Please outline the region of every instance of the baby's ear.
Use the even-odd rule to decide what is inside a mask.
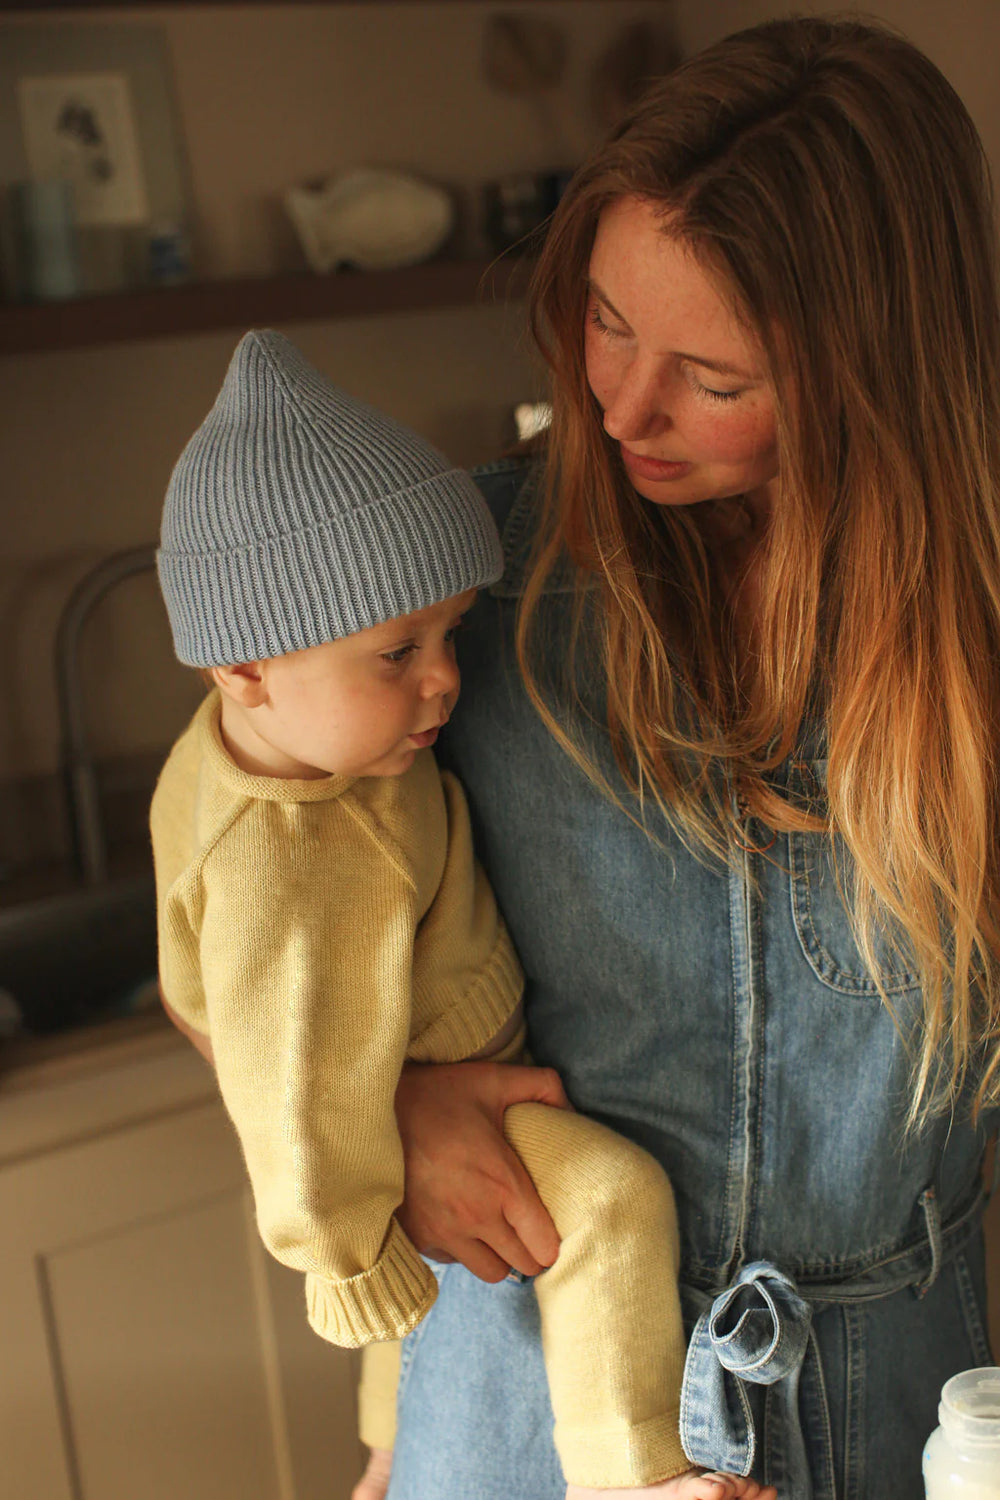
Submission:
[[[215,666],[209,669],[211,677],[223,694],[242,707],[251,708],[261,706],[267,698],[261,662],[250,662],[226,666]]]

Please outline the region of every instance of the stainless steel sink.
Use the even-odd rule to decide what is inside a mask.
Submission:
[[[73,889],[0,908],[0,989],[8,990],[18,1004],[26,1029],[37,1034],[88,1024],[129,1009],[136,991],[156,975],[156,926],[154,882],[152,872],[112,878],[99,885]]]

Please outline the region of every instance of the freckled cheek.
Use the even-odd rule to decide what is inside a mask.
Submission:
[[[705,460],[731,464],[744,462],[768,453],[773,449],[775,438],[773,421],[768,414],[752,411],[744,412],[738,411],[710,415],[700,420],[692,432],[692,438],[697,442]]]
[[[585,369],[589,386],[601,407],[606,408],[610,403],[621,380],[621,376],[618,367],[620,362],[601,345],[596,346],[592,337],[588,335],[585,340]]]

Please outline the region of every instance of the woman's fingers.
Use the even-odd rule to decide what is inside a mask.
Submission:
[[[558,1254],[559,1240],[552,1222],[516,1153],[501,1137],[488,1158],[479,1158],[478,1167],[479,1175],[469,1183],[469,1193],[457,1197],[451,1209],[449,1250],[457,1240],[460,1248],[453,1253],[473,1270],[466,1257],[465,1248],[469,1241],[478,1241],[503,1263],[504,1274],[512,1268],[528,1276],[535,1276],[553,1262]],[[499,1279],[491,1275],[482,1279]]]
[[[515,1226],[508,1221],[498,1206],[501,1201],[509,1202],[514,1213],[521,1213],[520,1202],[512,1186],[501,1192],[488,1189],[479,1204],[465,1202],[457,1205],[452,1217],[448,1250],[440,1245],[421,1247],[434,1259],[445,1262],[458,1259],[483,1280],[496,1281],[513,1269],[528,1277],[536,1276],[551,1263],[558,1251],[558,1239],[543,1209],[541,1227],[529,1229],[531,1249]],[[547,1254],[550,1237],[554,1247],[551,1259],[539,1260],[533,1245],[541,1245]],[[541,1216],[529,1211],[527,1215],[535,1225]],[[482,1254],[483,1247],[492,1253],[492,1260]]]
[[[571,1107],[559,1076],[555,1069],[506,1064],[493,1066],[497,1103],[502,1112],[515,1103],[536,1102],[567,1109]]]
[[[495,1283],[505,1278],[512,1269],[532,1278],[545,1268],[532,1257],[509,1228],[501,1222],[492,1230],[487,1230],[489,1240],[473,1239],[455,1242],[458,1253],[453,1255],[439,1247],[427,1248],[422,1252],[440,1263],[460,1262],[475,1275],[486,1282]]]
[[[509,1187],[503,1202],[504,1217],[533,1263],[533,1270],[512,1260],[516,1268],[532,1275],[553,1264],[558,1255],[560,1241],[555,1226],[532,1181],[516,1153],[509,1148],[506,1164],[509,1175]],[[571,1109],[559,1075],[552,1069],[508,1065],[497,1069],[497,1126],[502,1130],[505,1111],[516,1104],[534,1102],[558,1108]]]
[[[554,1254],[550,1260],[540,1260],[533,1246],[506,1217],[501,1217],[488,1237],[487,1242],[497,1255],[506,1261],[508,1267],[530,1277],[538,1276],[555,1258]],[[558,1241],[556,1237],[556,1255],[558,1252]]]
[[[506,1260],[499,1256],[487,1245],[478,1241],[469,1241],[460,1254],[455,1258],[474,1275],[485,1282],[495,1284],[503,1281],[509,1273],[510,1267]]]
[[[398,1212],[399,1221],[419,1250],[440,1259],[455,1258],[486,1280],[495,1281],[511,1267],[526,1275],[536,1275],[558,1257],[558,1233],[527,1172],[501,1133],[506,1110],[514,1103],[535,1102],[568,1108],[561,1082],[554,1070],[475,1062],[453,1065],[405,1067],[397,1094],[397,1116],[405,1160],[405,1199]]]
[[[519,1250],[511,1259],[511,1266],[527,1275],[535,1275],[554,1263],[558,1256],[560,1240],[555,1226],[532,1181],[516,1153],[508,1145],[503,1154],[508,1180],[503,1202],[503,1217],[514,1233]],[[501,1131],[506,1110],[516,1104],[534,1102],[557,1108],[571,1108],[558,1074],[552,1069],[506,1065],[496,1069],[496,1123]],[[485,1235],[489,1242],[495,1244],[493,1236]]]
[[[510,1262],[526,1274],[534,1275],[555,1263],[559,1253],[560,1239],[550,1215],[542,1202],[532,1181],[516,1153],[510,1151],[511,1187],[504,1200],[503,1211],[504,1216],[526,1256],[532,1260],[532,1270],[514,1261]]]

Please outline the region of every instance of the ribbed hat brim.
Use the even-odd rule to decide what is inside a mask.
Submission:
[[[496,581],[503,571],[503,557],[495,527],[476,485],[465,471],[454,469],[410,489],[326,520],[325,526],[298,530],[239,549],[193,554],[161,548],[157,555],[158,573],[179,660],[193,666],[225,665],[264,659],[322,644]]]

